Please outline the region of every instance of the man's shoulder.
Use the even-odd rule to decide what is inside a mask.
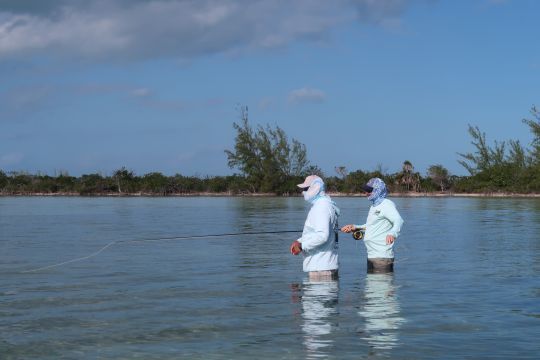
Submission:
[[[315,208],[327,207],[329,202],[324,198],[318,198],[312,205],[312,207]]]
[[[380,206],[383,207],[390,207],[394,208],[396,207],[394,202],[391,200],[387,198],[386,198],[381,202]]]
[[[333,202],[328,198],[326,197],[322,197],[318,199],[313,203],[313,209],[324,209],[333,208],[334,206]]]

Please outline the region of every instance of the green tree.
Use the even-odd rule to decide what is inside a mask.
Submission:
[[[370,174],[365,172],[361,170],[357,170],[349,173],[344,180],[344,191],[351,193],[357,193],[362,191],[361,189],[363,185],[367,183],[370,178]]]
[[[74,192],[76,188],[77,182],[77,178],[68,175],[66,171],[60,175],[55,178],[57,179],[52,179],[55,184],[56,188],[56,192],[65,192],[67,193]]]
[[[431,165],[428,169],[427,174],[428,172],[428,177],[436,184],[437,184],[441,191],[445,191],[447,189],[449,181],[449,172],[446,168],[439,164],[435,164],[437,165]]]
[[[113,173],[113,178],[115,179],[117,186],[118,193],[122,194],[122,188],[124,188],[124,191],[128,191],[129,192],[131,186],[130,186],[135,177],[133,171],[127,170],[127,168],[123,166],[123,167],[117,170]]]
[[[177,174],[173,177],[168,179],[168,188],[167,193],[188,194],[194,192],[200,192],[205,191],[204,181],[194,176],[184,176],[180,174]]]
[[[228,188],[227,177],[220,176],[216,176],[214,177],[208,177],[204,179],[206,186],[206,191],[216,193],[220,193],[227,192]]]
[[[144,175],[141,180],[142,190],[146,192],[157,194],[165,195],[167,192],[169,179],[160,172],[153,172]]]
[[[11,171],[10,174],[11,181],[9,181],[7,187],[8,193],[15,194],[23,194],[32,192],[31,188],[32,186],[34,177],[26,172]]]
[[[540,145],[540,118],[536,122],[529,120],[524,120],[529,126],[535,137],[533,141],[533,150],[528,153],[518,140],[511,140],[499,142],[495,140],[493,148],[487,144],[485,133],[481,132],[479,128],[469,125],[469,133],[473,139],[472,143],[476,149],[475,153],[458,154],[463,158],[458,162],[469,171],[471,177],[459,180],[456,184],[458,189],[468,188],[472,191],[498,191],[502,190],[509,191],[528,192],[536,188],[535,172],[531,167],[539,167],[540,163],[536,157],[540,154],[538,146]],[[532,114],[538,116],[537,111],[533,107]]]
[[[237,174],[230,176],[227,177],[227,185],[228,191],[229,191],[234,194],[241,194],[246,192],[249,187],[247,184],[246,179],[245,177]]]
[[[540,111],[534,106],[530,110],[533,119],[522,119],[523,122],[528,125],[533,135],[533,139],[531,144],[533,149],[530,151],[531,157],[531,162],[535,165],[540,165]]]
[[[316,175],[322,178],[325,178],[325,175],[323,171],[319,166],[315,165],[308,165],[310,166],[306,166],[304,170],[299,174],[298,174],[295,176],[301,177],[305,177],[309,175]]]
[[[291,178],[305,175],[309,168],[306,146],[293,138],[291,144],[284,130],[278,127],[272,129],[268,124],[266,128],[259,126],[254,130],[248,123],[248,107],[242,107],[240,111],[241,120],[240,124],[233,122],[233,126],[237,133],[234,150],[226,150],[229,168],[237,168],[245,175],[254,192],[260,191],[265,192],[271,191],[278,192],[283,190],[283,186],[289,182]]]
[[[0,171],[0,193],[4,192],[4,190],[7,186],[8,182],[8,177],[1,169]]]
[[[96,173],[92,174],[83,174],[80,179],[80,183],[79,194],[82,195],[86,195],[93,194],[102,193],[110,189],[107,189],[107,184],[104,178],[99,174]]]
[[[505,160],[505,142],[499,142],[495,141],[495,145],[493,148],[488,145],[486,141],[486,136],[484,132],[481,132],[478,126],[472,127],[474,126],[469,125],[469,133],[473,139],[471,142],[477,150],[473,153],[457,153],[464,159],[458,161],[471,175],[475,175],[483,171],[485,171],[495,166],[499,166],[503,164]]]

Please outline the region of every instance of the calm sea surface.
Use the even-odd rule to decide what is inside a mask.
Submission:
[[[302,272],[301,258],[288,254],[289,243],[297,237],[294,233],[245,235],[186,239],[169,239],[173,237],[213,234],[301,230],[308,208],[301,198],[4,198],[0,199],[0,359],[414,359],[539,359],[540,347],[540,199],[393,198],[406,222],[397,243],[394,275],[366,274],[365,245],[346,234],[340,234],[340,279],[336,282],[309,282]],[[342,212],[340,223],[364,223],[370,202],[363,198],[334,198]],[[60,266],[31,271],[66,262]]]

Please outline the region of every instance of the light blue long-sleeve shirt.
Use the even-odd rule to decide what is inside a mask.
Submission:
[[[393,252],[394,243],[390,244],[386,244],[386,235],[392,235],[396,239],[399,235],[404,222],[397,209],[394,203],[388,199],[384,199],[381,203],[375,206],[371,206],[367,218],[366,223],[357,227],[365,229],[364,242],[366,247],[368,258],[394,258],[394,250]]]

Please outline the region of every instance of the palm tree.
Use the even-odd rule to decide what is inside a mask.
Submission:
[[[406,160],[403,164],[402,171],[398,176],[398,180],[397,181],[399,185],[405,185],[407,191],[413,190],[418,192],[420,183],[420,177],[418,173],[414,173],[414,167],[410,161]]]

